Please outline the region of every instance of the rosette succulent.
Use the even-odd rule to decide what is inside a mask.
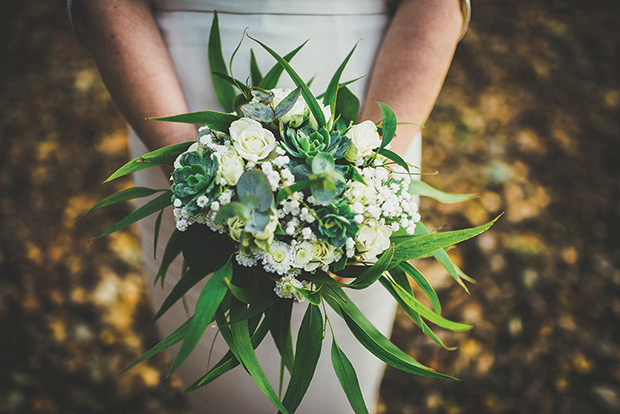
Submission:
[[[219,194],[220,188],[216,183],[216,176],[218,169],[218,162],[216,158],[208,148],[204,153],[197,151],[186,152],[180,155],[178,159],[178,166],[174,171],[172,175],[174,182],[171,187],[173,195],[173,201],[178,198],[186,210],[195,213],[210,205]]]
[[[307,126],[297,129],[287,127],[284,123],[280,123],[280,129],[282,140],[280,144],[287,152],[291,156],[299,159],[310,160],[320,152],[325,152],[331,154],[335,160],[344,157],[350,145],[350,139],[337,131],[330,132],[324,128],[315,131],[311,128]]]
[[[346,242],[348,238],[355,238],[359,228],[359,224],[356,220],[356,213],[352,212],[348,203],[344,202],[337,203],[316,209],[316,213],[318,220],[312,223],[319,239],[326,241],[336,247],[342,247]]]

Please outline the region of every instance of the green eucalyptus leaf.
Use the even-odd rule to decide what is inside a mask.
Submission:
[[[128,226],[171,205],[171,191],[167,191],[145,204],[131,213],[107,230],[92,239],[97,239]]]
[[[194,142],[193,137],[188,142],[184,142],[164,147],[135,158],[121,167],[103,182],[105,183],[134,172],[157,166],[168,165],[173,165],[174,162],[179,155],[187,150]]]
[[[212,130],[226,132],[229,130],[231,123],[239,119],[239,116],[215,111],[204,110],[195,112],[164,117],[148,118],[152,120],[170,122],[184,123],[206,125]],[[193,143],[191,141],[186,148]],[[170,164],[175,160],[173,158]]]
[[[209,65],[212,76],[211,76],[216,95],[220,104],[226,112],[232,112],[232,100],[235,95],[233,87],[231,85],[214,74],[216,72],[228,75],[225,62],[223,58],[222,51],[219,27],[218,15],[215,11],[214,13],[208,44],[208,55]]]
[[[310,180],[306,180],[302,181],[298,181],[290,186],[285,187],[278,191],[276,199],[276,205],[279,205],[283,200],[297,192],[309,187],[313,182]]]
[[[324,152],[320,152],[313,158],[311,166],[313,174],[331,174],[335,172],[335,164],[334,159],[331,154]]]
[[[475,198],[478,194],[460,194],[448,193],[438,190],[427,183],[419,180],[412,180],[409,186],[409,193],[421,196],[429,197],[443,203],[456,203]]]
[[[274,95],[270,90],[265,90],[257,88],[253,88],[251,91],[251,95],[261,103],[265,104],[270,103],[273,101]]]
[[[236,185],[237,193],[240,199],[242,199],[247,196],[256,196],[259,200],[258,211],[266,211],[273,204],[273,193],[268,180],[264,173],[258,169],[253,168],[244,172],[239,179]]]
[[[301,89],[297,88],[291,92],[276,106],[275,111],[275,117],[280,118],[290,111],[293,107],[297,101],[300,95]]]
[[[267,123],[276,120],[276,115],[274,109],[269,105],[261,103],[249,103],[241,106],[241,110],[245,116],[258,121]]]

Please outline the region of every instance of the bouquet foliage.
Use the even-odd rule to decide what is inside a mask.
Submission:
[[[230,77],[222,56],[216,14],[209,42],[209,60],[217,96],[226,112],[204,111],[154,119],[200,125],[195,141],[172,145],[143,155],[120,168],[107,181],[147,168],[173,164],[171,188],[163,191],[134,186],[102,200],[87,213],[118,202],[161,193],[98,237],[105,235],[157,212],[156,239],[164,207],[172,205],[177,228],[168,240],[157,277],[162,282],[172,261],[182,254],[185,264],[182,276],[156,314],[156,320],[197,283],[211,274],[201,292],[192,317],[131,365],[135,365],[177,343],[182,343],[171,369],[175,370],[192,352],[209,325],[215,322],[231,351],[187,389],[192,390],[204,386],[241,363],[267,397],[281,413],[293,413],[299,405],[313,377],[329,322],[326,305],[340,316],[360,343],[380,360],[403,371],[428,377],[452,378],[420,364],[389,341],[368,320],[345,293],[346,289],[365,289],[378,281],[427,336],[446,348],[427,323],[454,331],[468,330],[471,326],[442,318],[439,300],[429,281],[408,261],[433,255],[463,287],[464,274],[450,260],[444,249],[487,230],[493,222],[475,228],[433,234],[421,223],[415,196],[429,196],[445,202],[461,201],[470,197],[445,193],[411,178],[410,166],[388,147],[396,132],[397,121],[393,111],[381,102],[382,122],[358,121],[359,102],[340,77],[355,47],[338,68],[323,95],[316,97],[288,63],[303,45],[283,57],[255,39],[277,62],[264,76],[251,53],[251,75],[247,84]],[[334,369],[355,413],[368,413],[353,366],[337,343],[338,332],[331,330],[331,356]],[[290,380],[282,398],[273,390],[253,351],[268,334],[272,336],[282,358],[282,366],[290,372]],[[308,302],[294,348],[290,322],[292,308],[302,302]],[[278,78],[285,70],[297,87],[293,90],[277,89]],[[429,309],[415,295],[412,280],[433,306]]]

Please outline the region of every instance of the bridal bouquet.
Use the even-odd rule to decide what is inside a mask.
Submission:
[[[202,290],[192,317],[131,365],[138,363],[177,343],[183,342],[171,368],[176,369],[192,352],[209,325],[214,322],[231,350],[188,389],[202,387],[241,363],[265,395],[281,413],[293,413],[299,405],[313,377],[328,325],[332,335],[331,354],[334,370],[356,414],[367,411],[353,366],[337,343],[338,332],[334,332],[325,307],[330,306],[364,347],[385,363],[409,373],[430,377],[451,378],[420,364],[389,341],[368,320],[345,293],[346,289],[364,289],[379,281],[424,333],[445,347],[426,322],[455,331],[467,330],[471,326],[443,319],[437,295],[427,280],[409,261],[418,258],[434,256],[462,286],[465,276],[449,259],[444,249],[487,230],[493,222],[472,229],[432,234],[421,222],[415,196],[430,196],[446,202],[460,201],[469,197],[443,193],[411,177],[410,165],[388,148],[398,126],[393,110],[379,102],[384,117],[380,123],[358,122],[359,101],[339,79],[355,47],[335,73],[323,95],[316,97],[288,63],[303,45],[282,57],[264,44],[256,40],[277,62],[263,77],[252,54],[250,79],[247,84],[230,76],[222,56],[216,14],[209,42],[209,59],[217,95],[226,112],[203,111],[155,119],[200,125],[195,141],[168,146],[135,159],[116,171],[108,181],[151,166],[173,165],[170,190],[135,187],[110,196],[93,207],[90,212],[117,202],[161,193],[101,235],[110,233],[158,211],[156,238],[163,209],[172,205],[177,228],[167,243],[157,278],[163,280],[172,261],[182,253],[185,265],[182,276],[154,317],[158,318],[198,282],[210,275]],[[290,371],[290,379],[282,400],[274,391],[253,351],[270,332],[282,358],[282,367]],[[290,322],[292,306],[303,306],[307,306],[294,349]],[[297,87],[293,90],[277,88],[278,78],[285,70]],[[411,282],[430,300],[431,308],[422,304]]]

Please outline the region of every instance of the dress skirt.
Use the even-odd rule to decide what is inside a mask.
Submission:
[[[306,45],[290,63],[304,80],[314,79],[311,88],[316,95],[324,91],[332,75],[356,43],[357,47],[341,79],[349,80],[370,74],[377,51],[390,19],[383,1],[337,0],[292,1],[288,0],[250,1],[224,1],[177,0],[155,2],[155,16],[174,64],[191,111],[221,110],[212,87],[207,55],[207,46],[214,10],[218,11],[224,59],[228,59],[241,40],[246,27],[249,35],[260,40],[282,55],[287,53],[309,39]],[[192,413],[235,414],[274,414],[277,410],[260,391],[244,368],[239,366],[206,386],[188,394]],[[353,412],[333,370],[330,357],[331,335],[329,329],[323,344],[323,351],[311,385],[297,412],[302,414],[345,413]],[[335,329],[337,341],[356,369],[365,400],[371,412],[375,411],[384,365],[357,342],[342,319],[331,312],[330,317]],[[164,214],[160,232],[157,260],[153,260],[153,238],[155,214],[139,223],[148,283],[152,288],[153,305],[157,310],[180,276],[180,259],[169,269],[163,289],[152,284],[168,238],[175,227],[172,212]],[[396,303],[379,283],[364,291],[348,291],[353,300],[380,331],[390,337]],[[215,338],[209,366],[214,365],[228,349],[215,327],[210,327],[188,360],[176,371],[187,386],[208,371],[210,349]],[[264,74],[276,62],[257,43],[245,37],[232,65],[234,78],[245,80],[249,74],[250,47],[254,52]],[[180,302],[159,320],[158,327],[162,336],[167,335],[183,323],[193,311],[202,286],[197,286],[185,296],[189,314]],[[257,355],[274,389],[278,390],[280,357],[269,334],[257,350]],[[154,188],[169,188],[169,181],[158,168],[136,173],[136,185]],[[412,164],[419,165],[420,139],[416,136],[405,156]],[[296,333],[307,304],[295,304],[293,308],[293,332]],[[363,102],[368,76],[349,86]],[[148,151],[131,131],[131,149],[135,157]],[[285,88],[294,85],[284,72],[280,85]]]

